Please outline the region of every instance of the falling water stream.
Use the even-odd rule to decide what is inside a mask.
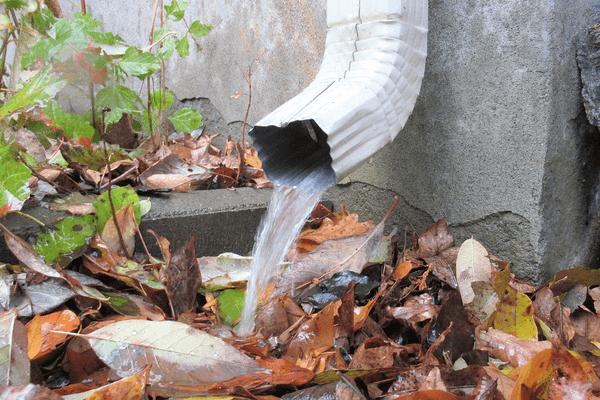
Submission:
[[[265,289],[273,275],[279,270],[279,265],[283,260],[295,238],[299,232],[308,216],[327,189],[327,186],[323,187],[319,176],[311,174],[295,188],[283,186],[275,186],[266,215],[264,216],[258,229],[253,250],[253,258],[251,264],[251,273],[246,292],[245,301],[238,332],[244,334],[253,331],[259,293]]]

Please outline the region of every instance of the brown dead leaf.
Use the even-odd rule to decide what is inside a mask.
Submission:
[[[146,178],[146,187],[153,189],[172,189],[173,192],[178,193],[185,193],[191,190],[193,179],[189,178],[189,177],[177,174],[154,174]]]
[[[28,355],[31,360],[39,361],[43,361],[59,347],[72,338],[64,334],[55,331],[74,332],[79,329],[81,322],[75,313],[69,310],[64,310],[45,315],[37,315],[26,325],[29,348]]]
[[[390,367],[394,365],[395,355],[399,352],[398,348],[394,348],[393,346],[379,338],[376,337],[365,340],[355,352],[349,367],[352,370],[366,370]]]
[[[296,247],[301,253],[307,253],[314,250],[320,244],[327,240],[336,239],[347,237],[360,234],[370,230],[374,228],[374,224],[370,221],[359,223],[357,214],[351,214],[335,223],[332,219],[325,219],[320,227],[316,229],[307,229],[300,233]]]
[[[453,237],[448,231],[447,223],[445,219],[441,219],[425,230],[418,239],[419,248],[418,253],[420,257],[424,259],[432,257],[451,247],[453,244]]]
[[[142,400],[145,396],[145,390],[152,366],[148,365],[135,374],[105,386],[99,389],[86,398],[86,400],[102,400],[109,399],[132,400]]]
[[[101,235],[102,239],[109,247],[113,252],[121,256],[126,256],[128,257],[133,254],[135,247],[135,238],[137,231],[137,224],[135,218],[133,204],[129,204],[116,212],[115,216],[111,217],[107,222]],[[123,248],[117,226],[119,227],[125,247]]]
[[[522,339],[518,338],[513,335],[494,329],[490,329],[486,332],[480,331],[477,336],[475,345],[476,349],[485,350],[489,351],[492,356],[510,364],[514,367],[525,365],[538,353],[544,350],[550,349],[553,345],[548,341],[535,341]]]
[[[201,274],[195,252],[195,238],[193,235],[190,240],[175,252],[171,258],[166,270],[167,278],[166,286],[173,317],[176,318],[181,314],[187,311],[194,311],[196,307],[196,296],[201,285]]]
[[[298,329],[295,335],[290,342],[284,358],[289,361],[303,367],[314,363],[316,358],[318,358],[322,352],[328,350],[333,347],[334,333],[334,324],[335,304],[333,301],[317,314],[313,315],[310,319],[302,324]]]
[[[0,397],[4,400],[64,400],[60,395],[53,393],[53,391],[43,386],[31,384],[20,386],[9,386],[0,384]]]

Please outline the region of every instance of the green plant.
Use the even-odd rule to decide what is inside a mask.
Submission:
[[[208,33],[212,27],[194,20],[183,34],[165,26],[153,31],[151,44],[144,48],[129,46],[116,34],[101,31],[101,23],[93,19],[89,14],[79,13],[72,19],[56,19],[46,13],[40,13],[45,16],[44,21],[49,28],[33,46],[28,54],[23,55],[22,64],[24,68],[35,68],[40,65],[49,66],[61,79],[78,88],[89,96],[91,107],[91,118],[86,119],[72,113],[67,113],[55,102],[49,102],[44,111],[57,127],[61,128],[69,139],[76,141],[82,137],[91,139],[94,135],[94,129],[100,133],[107,130],[113,124],[121,120],[124,114],[132,115],[144,129],[144,133],[155,136],[155,145],[159,142],[158,137],[167,129],[165,117],[174,99],[164,86],[164,62],[174,55],[175,49],[181,58],[189,55],[189,36],[195,40]],[[188,109],[179,111],[169,118],[177,130],[188,132],[201,126],[202,120],[198,112]],[[142,111],[143,102],[135,91],[123,84],[128,76],[148,81],[149,100]],[[183,20],[187,2],[174,1],[169,5],[164,5],[164,11],[167,18],[176,21]],[[155,75],[162,84],[159,88],[152,90]],[[107,110],[102,124],[96,116],[103,110]],[[98,93],[94,94],[94,84],[105,85]]]
[[[179,131],[189,132],[203,125],[199,112],[189,109],[182,109],[168,117],[168,112],[173,103],[173,96],[165,87],[165,62],[177,53],[181,58],[190,55],[190,40],[199,48],[198,39],[211,31],[211,26],[194,21],[190,24],[185,18],[188,2],[174,0],[160,10],[162,23],[158,29],[154,28],[160,2],[156,1],[155,12],[150,31],[149,46],[142,48],[128,45],[117,34],[102,31],[102,24],[86,13],[84,0],[83,11],[70,19],[56,18],[59,13],[57,0],[45,0],[54,11],[40,6],[39,2],[26,3],[20,0],[0,0],[4,12],[0,14],[0,86],[3,102],[0,108],[0,126],[3,142],[14,144],[2,147],[2,163],[22,166],[4,171],[7,176],[2,184],[9,182],[0,203],[0,217],[7,212],[19,210],[27,196],[8,196],[16,189],[27,187],[26,165],[35,173],[34,168],[42,165],[9,138],[23,126],[36,133],[38,140],[47,147],[58,146],[54,154],[60,156],[58,139],[87,146],[106,138],[111,126],[127,117],[142,135],[152,138],[140,153],[159,148],[168,134],[168,121]],[[89,111],[84,115],[66,111],[53,98],[68,85],[76,88],[90,99]],[[125,85],[126,79],[132,77],[147,82],[148,101],[144,103],[138,93]],[[2,85],[7,79],[7,47],[12,42],[16,42],[16,53],[9,85]],[[164,21],[184,22],[187,29],[180,31],[166,25]],[[110,162],[105,149],[106,164]],[[90,154],[98,151],[90,149]]]

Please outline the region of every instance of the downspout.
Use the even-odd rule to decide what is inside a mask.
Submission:
[[[391,142],[403,127],[414,107],[424,74],[427,44],[428,0],[327,0],[327,18],[328,28],[322,65],[314,81],[298,95],[259,121],[250,133],[266,174],[273,183],[293,187],[314,172],[320,172],[322,177],[317,186],[330,186],[340,181],[387,144]]]

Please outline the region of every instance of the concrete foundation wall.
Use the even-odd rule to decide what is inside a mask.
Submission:
[[[413,115],[394,143],[384,149],[348,179],[360,182],[332,189],[329,194],[332,200],[343,199],[347,207],[369,220],[385,213],[395,192],[403,199],[392,219],[402,231],[406,224],[419,231],[435,219],[446,217],[458,243],[473,235],[494,254],[511,262],[519,277],[539,282],[560,269],[580,264],[599,268],[599,215],[600,135],[597,128],[590,126],[582,113],[579,77],[575,59],[577,46],[600,17],[600,0],[430,0],[428,60],[422,90]],[[231,95],[248,89],[238,65],[245,71],[252,64],[253,101],[249,121],[251,125],[310,84],[319,67],[325,40],[325,0],[277,1],[273,0],[216,2],[199,0],[189,4],[190,17],[216,28],[200,41],[205,50],[182,61],[177,59],[168,65],[168,85],[182,102],[207,107],[206,126],[226,134],[235,133],[246,112],[247,98],[231,99]],[[106,0],[90,2],[89,11],[109,29],[135,44],[146,44],[153,4],[144,2],[123,2],[118,15]]]

